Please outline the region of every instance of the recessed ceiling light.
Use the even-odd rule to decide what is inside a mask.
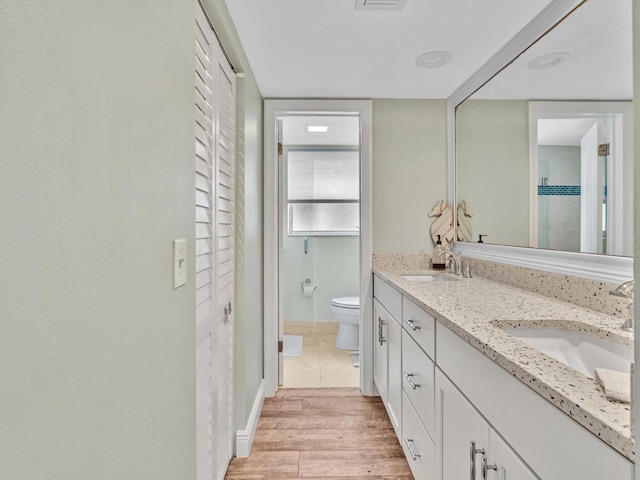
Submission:
[[[556,52],[554,53],[546,54],[535,58],[528,63],[528,68],[533,69],[542,69],[555,67],[567,61],[570,56],[568,53],[562,52]]]
[[[435,68],[443,66],[450,62],[453,56],[448,52],[444,51],[431,51],[423,54],[418,57],[415,62],[418,67],[425,68]]]
[[[308,133],[327,133],[330,126],[326,125],[308,125],[307,124],[306,129]]]

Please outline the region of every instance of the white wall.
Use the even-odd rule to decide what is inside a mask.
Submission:
[[[430,234],[430,227],[433,220],[426,215],[438,202],[447,198],[446,185],[446,100],[417,100],[375,99],[373,105],[373,253],[431,251],[433,246]]]

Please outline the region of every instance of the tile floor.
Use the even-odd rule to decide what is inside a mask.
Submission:
[[[283,388],[316,387],[359,387],[359,368],[354,367],[348,352],[334,348],[335,341],[339,327],[337,322],[284,322],[284,335],[303,335],[302,357],[284,357],[284,381]]]

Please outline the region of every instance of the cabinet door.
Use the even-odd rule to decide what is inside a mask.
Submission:
[[[442,473],[437,477],[446,480],[481,480],[481,452],[471,453],[473,441],[477,450],[487,450],[489,446],[489,426],[476,410],[440,370],[436,367],[436,428],[438,440],[436,444],[440,452],[439,458],[441,462],[438,470]]]
[[[400,325],[393,317],[390,317],[387,325],[388,329],[388,407],[391,421],[399,437],[401,433],[400,426],[401,428],[402,390],[402,376],[401,361],[402,357],[401,344],[402,329]]]
[[[374,382],[385,405],[388,401],[388,327],[390,319],[390,315],[378,301],[374,301]]]
[[[497,470],[488,469],[487,480],[538,480],[539,478],[529,468],[504,441],[493,429],[490,432],[488,461],[490,465],[495,465]]]

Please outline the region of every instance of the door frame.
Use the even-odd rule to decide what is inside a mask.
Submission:
[[[373,297],[372,274],[372,119],[372,100],[323,100],[293,99],[264,99],[264,331],[264,380],[266,397],[274,397],[278,388],[278,351],[280,307],[282,295],[282,249],[280,239],[281,195],[278,159],[277,118],[284,115],[316,114],[357,114],[360,118],[360,214],[361,218],[360,231],[360,389],[365,396],[374,395],[373,376],[373,326],[371,321]]]

